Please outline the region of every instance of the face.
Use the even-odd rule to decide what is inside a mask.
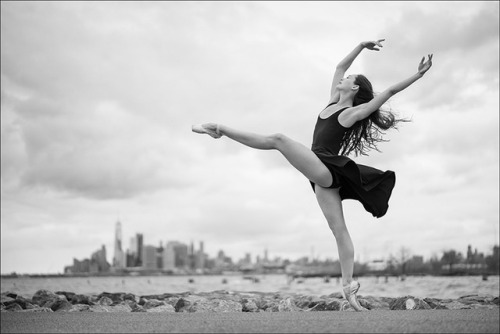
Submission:
[[[356,75],[350,75],[346,77],[342,79],[341,79],[337,86],[337,88],[347,90],[351,90],[354,88],[352,87],[357,87],[356,83],[355,85]]]

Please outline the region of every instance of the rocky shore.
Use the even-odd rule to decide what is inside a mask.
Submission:
[[[299,294],[220,291],[193,293],[167,293],[156,295],[147,295],[139,296],[129,293],[113,293],[105,292],[95,295],[86,295],[63,291],[52,292],[45,290],[39,290],[30,299],[11,292],[5,292],[1,294],[1,312],[161,312],[165,313],[184,312],[197,312],[201,313],[214,312],[220,313],[227,312],[282,312],[353,311],[346,300],[338,293],[318,297]],[[396,298],[364,296],[357,295],[361,305],[370,310],[420,310],[441,309],[445,310],[474,309],[499,309],[499,297],[480,295],[470,295],[461,297],[457,299],[417,298],[410,295]]]

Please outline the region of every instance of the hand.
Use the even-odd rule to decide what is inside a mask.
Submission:
[[[383,47],[381,43],[382,42],[386,40],[384,39],[380,39],[376,41],[366,41],[361,43],[362,46],[370,50],[380,51],[378,50],[381,50],[376,47]]]
[[[424,74],[431,68],[432,64],[432,60],[433,54],[429,54],[431,55],[428,55],[428,59],[425,63],[424,61],[425,59],[425,55],[422,59],[418,67],[418,73],[422,74],[422,75]]]

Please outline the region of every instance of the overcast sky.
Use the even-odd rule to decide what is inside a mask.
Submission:
[[[387,215],[377,220],[356,201],[344,201],[344,214],[355,245],[357,260],[366,261],[396,255],[402,246],[427,259],[452,248],[465,253],[468,245],[488,254],[499,241],[499,2],[488,2],[122,2],[1,2],[1,273],[61,272],[74,258],[84,259],[104,244],[112,261],[115,222],[121,220],[125,247],[134,233],[143,233],[146,245],[175,240],[187,243],[204,241],[206,252],[213,258],[221,248],[236,261],[247,253],[262,256],[266,247],[271,258],[279,256],[293,260],[303,256],[338,259],[337,247],[307,179],[289,165],[277,151],[256,151],[224,138],[218,140],[191,132],[191,124],[216,122],[262,134],[283,133],[310,147],[317,115],[327,103],[335,65],[361,41],[386,38],[381,52],[363,51],[347,74],[365,73],[378,92],[415,73],[422,56],[434,53],[434,65],[424,78],[390,100],[389,106],[399,115],[413,120],[386,134],[390,142],[381,144],[381,151],[354,160],[384,170],[395,170],[397,179]]]

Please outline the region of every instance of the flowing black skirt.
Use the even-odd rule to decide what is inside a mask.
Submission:
[[[356,163],[347,157],[336,155],[326,152],[316,152],[315,153],[331,172],[333,177],[333,184],[328,188],[340,188],[339,193],[342,200],[347,199],[358,200],[368,212],[369,212],[375,217],[379,218],[385,215],[388,209],[388,203],[393,189],[395,185],[395,173],[392,171],[382,171],[372,167]],[[314,191],[315,189],[315,183],[311,182]]]

